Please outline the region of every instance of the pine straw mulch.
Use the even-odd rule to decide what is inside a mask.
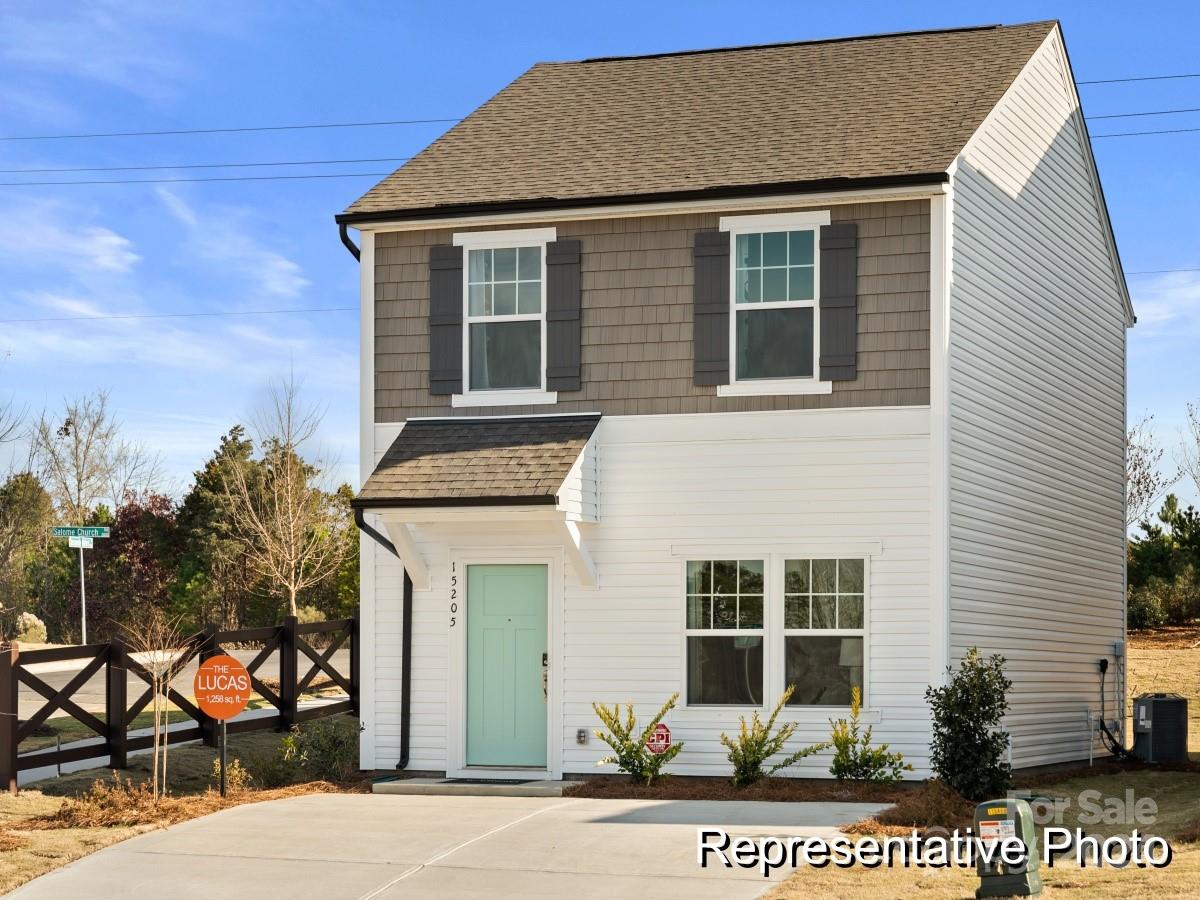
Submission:
[[[566,786],[564,796],[598,799],[681,800],[722,800],[788,802],[865,802],[886,803],[897,802],[915,789],[912,785],[888,785],[865,782],[841,782],[815,779],[767,778],[753,785],[737,789],[725,778],[665,776],[649,786],[623,778],[593,778]]]
[[[69,798],[54,812],[33,817],[20,822],[20,829],[30,831],[62,829],[148,826],[159,827],[175,824],[246,803],[262,802],[310,794],[367,790],[363,784],[339,785],[326,782],[308,782],[271,790],[243,790],[231,792],[223,799],[217,791],[210,790],[203,794],[161,797],[156,804],[146,783],[123,779],[115,773],[111,781],[96,781],[89,790],[77,797]]]
[[[1169,649],[1200,649],[1200,622],[1195,624],[1176,626],[1163,626],[1155,629],[1143,631],[1131,631],[1128,636],[1129,646],[1132,649],[1164,650]]]
[[[938,780],[930,780],[907,792],[890,808],[883,811],[876,816],[841,827],[847,834],[886,836],[909,836],[913,831],[932,828],[965,829],[973,824],[975,805]]]
[[[20,849],[28,844],[28,839],[4,830],[0,830],[0,852],[6,852]]]

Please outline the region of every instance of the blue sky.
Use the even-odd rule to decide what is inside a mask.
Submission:
[[[883,3],[659,2],[456,4],[418,3],[169,3],[121,0],[33,5],[2,0],[4,28],[0,30],[0,136],[156,130],[453,117],[469,112],[536,61],[1060,17],[1080,80],[1198,71],[1195,47],[1200,8],[1191,3]],[[370,177],[317,180],[73,186],[0,186],[0,319],[355,306],[357,268],[338,240],[332,217],[374,182]],[[162,452],[175,483],[183,486],[230,425],[245,418],[271,380],[295,368],[311,398],[327,407],[323,441],[352,479],[357,452],[357,323],[353,313],[0,324],[0,393],[35,411],[95,387],[106,387],[129,435]],[[367,128],[49,141],[0,141],[0,169],[15,169],[354,159],[410,156],[438,135],[444,124]],[[1200,132],[1097,140],[1096,153],[1125,267],[1130,271],[1200,267],[1194,210],[1200,206]],[[1140,323],[1130,335],[1130,412],[1153,411],[1165,443],[1176,442],[1186,402],[1200,399],[1200,271],[1129,278]],[[1200,78],[1081,87],[1088,115],[1200,106]],[[399,164],[376,162],[313,167],[26,175],[0,174],[0,181],[384,172]],[[1199,114],[1094,120],[1093,133],[1200,126]]]

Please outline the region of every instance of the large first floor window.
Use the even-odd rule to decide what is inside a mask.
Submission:
[[[687,563],[686,587],[687,701],[689,705],[763,706],[766,684],[795,687],[789,706],[850,706],[853,688],[863,689],[866,604],[866,569],[864,559],[775,558],[777,588],[769,587],[769,559],[693,560]]]
[[[687,562],[687,630],[688,681],[687,702],[691,704],[761,705],[763,680],[764,560],[706,560]]]

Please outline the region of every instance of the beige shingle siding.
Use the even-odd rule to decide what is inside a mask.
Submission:
[[[891,178],[944,172],[1052,28],[1051,21],[1023,25],[892,35],[659,56],[536,65],[353,204],[346,212],[367,215],[467,204],[599,198],[841,179]]]
[[[428,392],[428,247],[452,241],[450,229],[376,234],[376,422],[387,422],[432,415],[515,415],[525,412],[597,411],[612,415],[928,404],[929,380],[929,204],[924,200],[832,206],[831,220],[857,222],[859,235],[858,322],[858,378],[834,383],[833,394],[786,397],[717,398],[716,388],[694,386],[692,368],[692,246],[696,230],[717,228],[719,216],[715,213],[566,222],[557,225],[559,237],[582,241],[582,391],[561,394],[555,406],[452,409],[448,397],[435,397]]]

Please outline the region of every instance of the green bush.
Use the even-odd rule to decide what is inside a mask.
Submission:
[[[1135,631],[1152,629],[1162,626],[1167,619],[1160,599],[1152,590],[1146,587],[1129,591],[1127,607],[1127,625],[1130,630]]]
[[[764,724],[756,709],[748,723],[744,716],[739,717],[740,727],[738,735],[734,738],[722,732],[719,740],[728,750],[728,758],[733,766],[732,784],[737,787],[745,787],[794,764],[806,757],[826,749],[831,745],[827,743],[804,747],[767,769],[763,767],[768,759],[782,752],[787,742],[797,730],[797,723],[785,723],[774,732],[776,719],[794,692],[794,686],[789,685]]]
[[[348,717],[338,717],[313,721],[302,728],[296,726],[284,740],[304,774],[310,779],[337,782],[349,781],[359,770],[359,734],[362,727]]]
[[[969,800],[977,801],[1002,796],[1011,784],[1011,768],[1005,758],[1010,735],[998,727],[1008,707],[1007,694],[1013,683],[1004,676],[1003,666],[1007,660],[997,654],[984,661],[976,648],[971,648],[963,659],[957,672],[948,669],[949,680],[944,686],[927,688],[925,696],[931,707],[933,726],[933,740],[931,746],[931,766],[935,774],[951,788]]]
[[[888,744],[872,747],[872,729],[869,725],[864,733],[860,731],[861,691],[857,686],[852,688],[851,713],[849,720],[843,719],[831,721],[832,731],[831,742],[835,750],[830,771],[839,780],[851,779],[891,784],[901,780],[905,771],[913,771],[912,764],[905,764],[901,753],[888,751]]]
[[[292,784],[298,780],[300,775],[300,767],[296,758],[295,741],[292,734],[287,734],[273,751],[248,754],[245,765],[253,782],[263,789],[270,789],[284,787]]]
[[[21,643],[47,643],[47,629],[42,620],[32,613],[24,612],[17,617],[16,628],[16,640]]]
[[[652,784],[662,773],[663,767],[677,756],[684,746],[682,742],[675,743],[661,754],[652,753],[645,745],[657,725],[676,704],[679,696],[676,691],[666,702],[646,726],[639,730],[632,703],[627,703],[625,718],[621,717],[619,703],[610,707],[601,703],[593,703],[593,709],[607,730],[595,729],[595,736],[606,743],[614,752],[599,761],[597,765],[615,764],[619,771],[626,773],[634,780]]]

